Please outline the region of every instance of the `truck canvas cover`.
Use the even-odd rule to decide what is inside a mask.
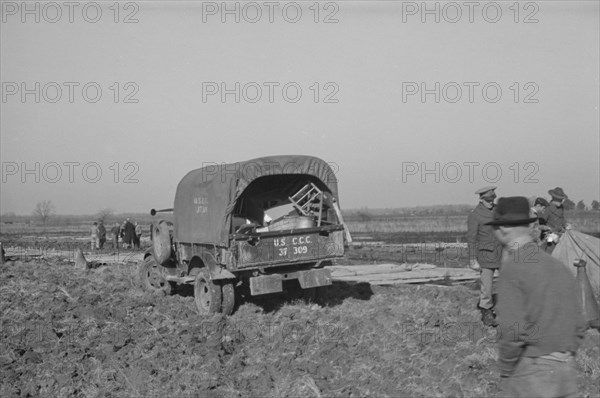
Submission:
[[[230,224],[235,209],[239,210],[241,203],[252,193],[253,206],[260,212],[272,207],[290,202],[288,198],[307,181],[313,182],[338,200],[337,179],[330,165],[319,158],[300,155],[263,157],[231,164],[203,163],[203,167],[192,171],[185,175],[178,185],[176,192],[174,206],[174,238],[180,242],[208,244],[225,247],[228,245]],[[245,189],[249,188],[247,194],[243,196]]]

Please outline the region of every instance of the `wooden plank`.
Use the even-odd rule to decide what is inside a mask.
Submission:
[[[407,272],[420,269],[429,269],[436,268],[436,265],[426,264],[400,264],[387,263],[383,264],[350,265],[348,266],[341,265],[329,266],[333,273],[342,276],[379,274],[386,273]]]
[[[404,264],[400,265],[394,264],[377,264],[379,265],[345,266],[332,266],[332,278],[333,280],[344,281],[367,282],[371,284],[378,285],[404,283],[422,283],[446,280],[456,281],[467,280],[474,280],[480,277],[478,272],[468,268],[440,268],[430,264],[414,264],[416,265]]]
[[[443,278],[445,277],[433,278],[411,279],[409,280],[399,279],[388,281],[370,281],[369,284],[374,285],[382,285],[405,284],[425,284],[433,282],[439,282],[448,280],[454,282],[471,281],[476,279],[472,277],[468,277],[459,277]]]

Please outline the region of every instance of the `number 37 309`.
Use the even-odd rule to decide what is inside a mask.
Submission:
[[[291,248],[292,250],[292,254],[294,255],[298,255],[307,254],[308,252],[308,247],[306,246],[295,246]],[[281,257],[287,256],[288,252],[288,247],[283,247],[285,248],[279,248],[278,251],[278,255]]]

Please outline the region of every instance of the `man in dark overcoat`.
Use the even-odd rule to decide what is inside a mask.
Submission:
[[[124,235],[123,240],[124,246],[125,244],[127,248],[131,248],[133,244],[133,242],[135,238],[135,226],[131,222],[129,218],[127,218],[122,228],[123,230]]]
[[[493,219],[493,215],[494,201],[496,197],[495,191],[496,187],[490,186],[474,192],[479,195],[479,203],[469,214],[467,221],[467,238],[469,249],[469,256],[471,264],[471,268],[480,269],[480,279],[481,285],[480,296],[478,306],[481,312],[482,322],[487,326],[496,326],[493,295],[493,278],[495,270],[499,268],[502,254],[502,247],[495,237],[492,227],[485,224]]]

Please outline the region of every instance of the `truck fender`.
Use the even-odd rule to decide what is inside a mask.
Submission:
[[[171,261],[173,252],[172,245],[172,238],[173,224],[165,220],[162,220],[157,223],[152,225],[152,240],[154,257],[158,264],[165,266]]]
[[[214,261],[214,257],[205,253],[199,256],[197,255],[192,258],[190,262],[189,275],[194,276],[200,271],[198,270],[204,268],[208,269],[209,276],[211,280],[236,279],[237,277],[233,274],[223,267],[219,265]]]
[[[214,270],[210,270],[211,278],[213,280],[232,279],[236,279],[236,276],[229,271],[221,267],[218,267],[220,268]]]

